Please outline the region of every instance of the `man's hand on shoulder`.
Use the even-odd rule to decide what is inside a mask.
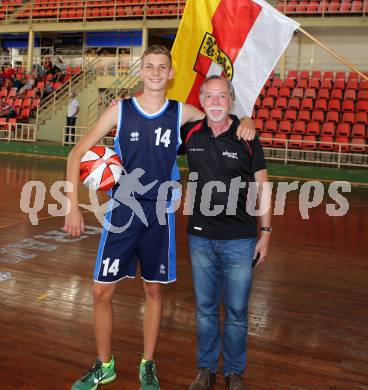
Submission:
[[[246,117],[241,120],[236,132],[237,136],[239,139],[243,139],[245,141],[251,141],[255,138],[256,132],[254,122],[251,118]]]

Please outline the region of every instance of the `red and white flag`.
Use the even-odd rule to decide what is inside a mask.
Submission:
[[[173,61],[175,72],[174,80],[169,89],[168,94],[170,98],[186,102],[200,107],[198,96],[200,86],[205,78],[215,74],[223,75],[232,81],[236,94],[236,98],[232,111],[239,116],[251,116],[254,104],[265,82],[292,38],[294,31],[298,29],[299,24],[279,12],[264,0],[187,0],[183,17],[172,50]]]

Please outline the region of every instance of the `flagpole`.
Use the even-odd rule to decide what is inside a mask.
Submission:
[[[368,76],[365,75],[361,72],[352,64],[349,61],[342,57],[331,49],[325,45],[312,35],[300,27],[299,28],[298,30],[304,34],[320,46],[327,51],[333,56],[343,63],[355,72],[359,74],[362,78],[368,81]]]

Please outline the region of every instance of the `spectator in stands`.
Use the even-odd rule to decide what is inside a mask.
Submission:
[[[54,60],[54,66],[58,68],[61,72],[64,72],[66,70],[66,66],[62,60],[58,55]]]
[[[63,72],[58,66],[54,65],[52,69],[53,78],[52,79],[53,82],[58,82],[62,81],[63,76]]]
[[[36,75],[36,79],[39,81],[41,81],[41,78],[46,74],[46,70],[39,64],[33,64],[32,69],[32,73]]]
[[[20,80],[21,79],[15,79],[13,82],[13,87],[17,93],[25,84],[25,80],[24,79]]]
[[[4,100],[2,99],[0,99],[0,117],[6,117],[7,119],[16,117],[16,113],[12,106]]]
[[[13,68],[9,67],[2,67],[2,71],[3,87],[7,89],[11,88],[13,86],[13,82],[15,79],[15,71]]]
[[[50,94],[54,91],[53,86],[50,81],[46,81],[44,89],[41,91],[40,95],[41,99],[44,99]]]
[[[53,66],[51,61],[50,58],[45,58],[43,65],[43,69],[45,70],[46,74],[51,74],[49,73],[53,74],[52,73]]]
[[[26,92],[27,91],[33,89],[33,88],[35,84],[35,79],[31,76],[27,81],[23,87],[19,90],[18,95],[18,96],[23,97]]]
[[[65,142],[74,142],[75,138],[74,136],[75,134],[75,125],[78,113],[79,113],[79,103],[77,99],[76,100],[76,95],[73,91],[70,95],[70,99],[69,101],[66,122],[67,129],[66,130],[66,134],[70,134],[65,136]]]

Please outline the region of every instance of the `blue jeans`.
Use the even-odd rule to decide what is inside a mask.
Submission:
[[[192,263],[192,270],[196,302],[197,335],[198,339],[197,359],[199,368],[210,368],[212,372],[217,372],[218,358],[221,350],[223,354],[223,372],[225,376],[231,373],[243,374],[246,364],[246,356],[248,321],[248,303],[252,281],[252,262],[257,238],[229,240],[213,240],[189,234],[189,244]],[[219,310],[222,298],[224,303],[225,317],[223,336],[223,341],[221,337],[219,315]]]

